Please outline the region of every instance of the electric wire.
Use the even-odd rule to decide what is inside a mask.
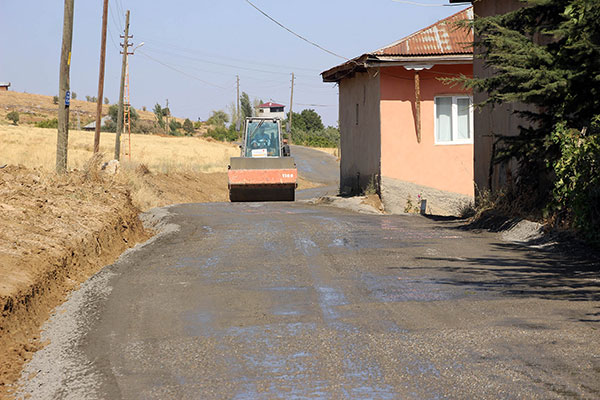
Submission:
[[[185,53],[194,54],[198,54],[209,57],[225,59],[239,62],[280,68],[288,70],[302,70],[312,72],[320,72],[320,70],[313,68],[308,68],[302,67],[260,62],[252,60],[243,59],[225,56],[218,54],[205,53],[200,50],[182,47],[173,44],[165,41],[156,39],[148,36],[144,36],[142,41],[146,43],[150,43],[157,44],[165,46],[170,49],[179,51]],[[155,46],[158,47],[163,47],[161,46]]]
[[[282,28],[304,41],[312,45],[329,54],[342,59],[348,61],[349,59],[333,52],[323,47],[316,43],[311,41],[295,32],[285,26],[270,16],[255,5],[249,0],[245,0],[248,4],[254,8],[267,18]]]
[[[469,2],[465,2],[450,4],[433,4],[423,3],[407,0],[391,0],[394,2],[424,7],[448,7],[463,6],[467,4]]]
[[[181,74],[189,77],[210,86],[225,90],[230,90],[230,88],[223,87],[204,80],[188,73],[161,61],[145,53],[144,51],[138,50],[138,52],[147,58],[155,62],[164,66],[165,67],[175,71]]]

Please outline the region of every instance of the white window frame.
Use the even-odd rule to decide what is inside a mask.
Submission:
[[[435,145],[453,145],[472,144],[473,142],[474,131],[473,112],[473,100],[472,96],[466,95],[441,95],[434,97],[434,141]],[[451,130],[452,140],[448,141],[438,141],[437,102],[437,98],[452,98],[452,125]],[[454,139],[458,131],[458,109],[457,100],[468,98],[470,102],[469,113],[470,137],[467,139]]]

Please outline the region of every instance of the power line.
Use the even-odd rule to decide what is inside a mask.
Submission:
[[[245,70],[270,74],[288,75],[290,72],[285,72],[269,70],[247,67],[231,64],[224,63],[202,59],[197,57],[186,55],[178,54],[168,50],[157,49],[149,50],[146,47],[146,51],[171,55],[187,59],[204,63],[210,64],[232,68],[238,70]]]
[[[467,4],[469,2],[465,2],[450,4],[431,4],[423,3],[407,0],[391,0],[394,2],[412,5],[426,7],[448,7],[463,6]]]
[[[203,63],[204,63],[232,68],[236,70],[245,70],[270,74],[288,75],[290,72],[285,72],[255,68],[232,64],[220,62],[204,59],[189,55],[179,54],[172,51],[159,48],[151,44],[151,45],[146,47],[146,51],[174,56]],[[303,77],[308,77],[313,78],[318,75],[306,75],[302,74]],[[147,44],[149,42],[144,42]]]
[[[206,53],[196,49],[181,47],[165,41],[146,36],[144,36],[143,40],[146,44],[151,43],[158,48],[155,44],[161,44],[172,50],[176,50],[185,53],[194,54],[198,54],[209,57],[241,62],[247,64],[253,64],[286,69],[286,71],[292,70],[302,70],[312,72],[320,72],[320,69],[294,66],[270,63],[260,62],[252,60],[243,59],[225,56],[218,54]]]
[[[191,78],[199,81],[205,84],[221,89],[225,90],[229,90],[229,88],[217,85],[201,79],[184,71],[182,71],[151,56],[140,50],[137,51],[145,57],[166,67],[182,74]]]
[[[309,40],[288,28],[270,16],[255,5],[249,0],[245,0],[246,2],[274,23],[291,33],[297,37],[318,48],[325,52],[334,56],[348,61],[349,59],[324,48],[316,43]]]
[[[118,32],[121,32],[123,29],[122,23],[119,22],[120,20],[116,18],[114,14],[115,12],[113,8],[113,7],[110,6],[110,2],[109,4],[110,18],[113,23],[114,27],[116,28]],[[116,12],[117,12],[118,15],[118,9]]]

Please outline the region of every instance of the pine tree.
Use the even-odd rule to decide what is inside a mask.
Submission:
[[[486,68],[493,68],[494,74],[489,77],[463,78],[462,82],[476,90],[486,92],[489,96],[484,104],[521,103],[528,105],[527,109],[517,113],[531,122],[529,126],[521,128],[517,136],[502,136],[498,140],[499,151],[496,162],[514,157],[520,164],[516,195],[529,194],[531,208],[550,205],[567,213],[578,212],[568,202],[569,197],[579,195],[564,188],[564,180],[574,181],[579,176],[594,176],[591,172],[564,168],[558,171],[556,165],[563,165],[568,152],[575,151],[571,143],[574,132],[586,146],[577,146],[590,150],[582,158],[590,161],[579,165],[597,169],[600,162],[596,145],[600,129],[597,122],[600,114],[600,2],[596,0],[523,0],[523,7],[506,14],[474,19],[472,23],[477,39],[475,43]],[[588,186],[600,184],[597,179],[580,187],[587,193],[594,193],[598,201],[599,188]]]

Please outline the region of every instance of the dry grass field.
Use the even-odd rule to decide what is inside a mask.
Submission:
[[[226,172],[229,158],[239,154],[238,148],[234,145],[193,137],[181,137],[150,135],[131,135],[132,150],[131,161],[127,153],[128,147],[127,137],[123,137],[121,163],[118,179],[129,187],[134,204],[142,211],[153,207],[184,202],[228,201]],[[56,130],[0,123],[0,165],[21,165],[47,175],[53,174],[56,154]],[[83,170],[93,154],[93,132],[70,130],[69,135],[68,168],[72,170]],[[102,132],[101,145],[102,161],[113,159],[115,134]]]
[[[239,154],[238,148],[234,145],[192,137],[180,137],[151,135],[131,134],[131,158],[128,154],[128,135],[122,135],[122,161],[123,167],[131,166],[136,167],[140,164],[144,164],[153,172],[167,173],[179,170],[202,172],[226,172],[229,158]],[[50,129],[0,124],[0,164],[23,165],[27,167],[52,171],[55,165],[57,129]],[[81,169],[93,154],[94,132],[69,130],[68,169]],[[102,132],[100,150],[106,161],[114,158],[115,133]]]

